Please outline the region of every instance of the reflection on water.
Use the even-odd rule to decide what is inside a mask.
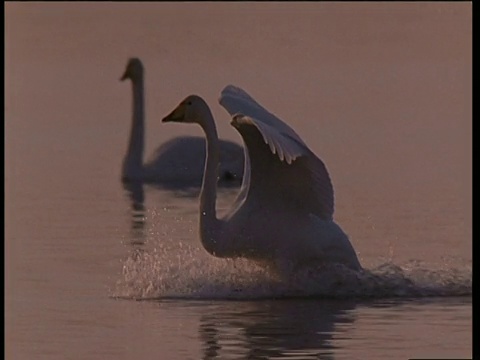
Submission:
[[[149,241],[155,243],[163,235],[171,229],[170,225],[172,221],[181,221],[184,216],[189,216],[196,215],[198,210],[197,203],[197,199],[200,192],[200,187],[180,186],[174,188],[160,184],[149,184],[142,181],[122,181],[122,185],[126,196],[130,222],[130,229],[127,244],[133,247],[133,257],[136,258],[142,253],[147,250],[145,246]],[[227,187],[224,189],[220,189],[219,194],[225,194],[235,196],[238,190],[233,187]],[[148,199],[149,206],[145,205]]]
[[[134,246],[140,246],[144,245],[146,240],[145,227],[145,220],[146,218],[144,202],[145,197],[144,193],[143,182],[123,182],[123,186],[128,196],[130,201],[131,217],[131,238],[130,243]]]
[[[179,338],[178,349],[186,349],[178,359],[371,359],[407,359],[411,358],[436,359],[462,359],[471,358],[471,351],[465,345],[466,340],[471,342],[471,335],[465,330],[465,325],[471,326],[471,298],[430,298],[423,299],[343,300],[311,299],[282,300],[278,299],[251,301],[160,300],[136,302],[134,316],[148,308],[147,316],[139,319],[140,326],[145,327],[145,335],[152,344],[168,344],[175,338]],[[173,324],[169,321],[173,313],[180,321]],[[194,349],[189,354],[188,349]]]
[[[247,302],[226,309],[221,305],[209,314],[201,317],[199,333],[203,343],[203,359],[226,359],[230,353],[248,359],[265,359],[285,357],[292,358],[301,354],[302,359],[318,358],[333,359],[335,345],[331,342],[337,324],[352,324],[355,319],[352,312],[356,305],[352,302],[344,301],[284,300],[286,301],[262,301],[253,303]]]
[[[143,183],[139,182],[130,182],[128,183],[123,183],[124,187],[128,194],[131,201],[132,217],[133,222],[132,225],[133,228],[139,228],[143,227],[145,218],[144,195]]]

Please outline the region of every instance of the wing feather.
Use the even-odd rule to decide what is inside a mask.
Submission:
[[[232,116],[238,113],[252,117],[261,121],[262,126],[263,124],[268,125],[296,140],[299,143],[306,146],[302,140],[294,130],[273,114],[268,111],[241,88],[232,85],[228,85],[222,90],[219,102],[228,112]]]
[[[242,186],[242,201],[248,196],[252,202],[263,198],[270,203],[277,201],[279,206],[290,206],[295,207],[297,211],[304,211],[315,214],[324,219],[332,219],[334,210],[334,193],[330,177],[324,164],[307,146],[293,129],[254,100],[250,95],[240,88],[229,84],[222,90],[219,102],[229,113],[232,117],[232,124],[239,132],[243,138],[248,156],[249,169],[245,168],[248,173]]]

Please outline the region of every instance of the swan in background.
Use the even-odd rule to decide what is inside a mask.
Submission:
[[[133,87],[133,117],[129,143],[126,155],[123,160],[122,171],[122,181],[127,182],[138,181],[161,184],[172,187],[188,187],[201,185],[205,159],[205,137],[185,136],[173,138],[160,146],[153,155],[150,161],[143,163],[145,122],[144,117],[145,110],[144,105],[144,67],[139,58],[131,58],[128,62],[126,69],[120,80],[130,79]],[[220,140],[220,157],[219,184],[223,186],[240,186],[243,171],[244,153],[241,146],[229,141]]]
[[[240,88],[229,85],[222,91],[219,102],[232,116],[231,124],[242,136],[245,147],[245,166],[242,188],[231,210],[220,220],[216,214],[216,182],[219,157],[219,143],[214,120],[208,105],[201,97],[195,95],[187,96],[162,122],[199,123],[206,135],[207,156],[200,196],[200,236],[202,244],[209,253],[218,257],[245,257],[272,265],[282,275],[287,275],[302,266],[316,264],[340,263],[355,270],[362,269],[356,254],[347,236],[333,220],[334,204],[333,189],[329,175],[324,164],[289,126],[265,109]]]

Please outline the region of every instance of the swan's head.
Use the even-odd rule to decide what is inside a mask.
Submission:
[[[168,122],[191,123],[202,123],[203,114],[210,111],[206,102],[202,98],[196,95],[191,95],[186,98],[168,115],[162,119],[162,122]]]
[[[125,71],[120,80],[123,81],[127,79],[131,79],[133,81],[142,77],[143,75],[143,65],[140,59],[136,58],[130,58],[127,64]]]

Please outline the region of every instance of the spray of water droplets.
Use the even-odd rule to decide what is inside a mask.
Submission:
[[[362,298],[457,296],[469,296],[472,292],[472,274],[471,263],[459,267],[459,260],[454,263],[448,261],[435,268],[419,261],[411,261],[398,265],[390,261],[357,273],[340,265],[317,268],[305,268],[286,279],[281,279],[266,268],[245,259],[219,259],[209,255],[201,248],[180,242],[175,244],[169,243],[159,244],[153,251],[136,250],[124,261],[121,277],[112,293],[112,297],[142,300],[151,299],[185,298],[192,299],[249,299],[299,297]]]

